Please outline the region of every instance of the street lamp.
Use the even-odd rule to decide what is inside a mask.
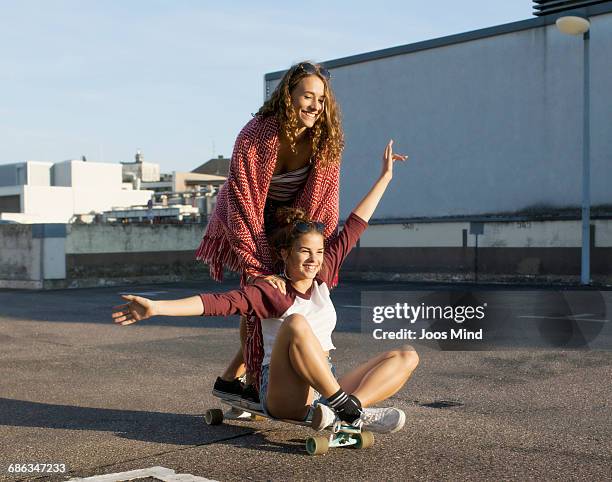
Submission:
[[[557,27],[562,33],[570,35],[580,35],[584,34],[588,32],[590,28],[590,23],[588,19],[582,17],[574,16],[565,16],[557,19],[556,24]]]
[[[590,96],[589,35],[590,23],[588,19],[576,16],[566,16],[556,19],[556,26],[562,33],[576,36],[583,35],[583,150],[582,173],[582,245],[581,268],[581,285],[590,285]]]

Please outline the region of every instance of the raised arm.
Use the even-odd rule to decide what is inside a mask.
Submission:
[[[355,208],[352,212],[368,223],[392,178],[393,170],[393,163],[398,160],[405,161],[408,156],[393,153],[393,140],[390,140],[385,149],[382,161],[382,168],[380,176],[366,195]]]
[[[389,183],[392,178],[393,166],[394,161],[399,160],[403,161],[407,159],[406,155],[393,154],[392,148],[393,142],[391,139],[386,147],[382,160],[382,172],[370,190],[356,207],[348,218],[338,237],[332,241],[326,251],[323,266],[319,274],[321,279],[331,287],[335,284],[336,277],[342,263],[367,227],[367,224],[376,208]]]

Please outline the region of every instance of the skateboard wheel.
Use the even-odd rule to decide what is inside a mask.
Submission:
[[[319,455],[324,454],[328,451],[329,447],[329,438],[322,436],[318,437],[309,437],[306,441],[306,449],[309,455]]]
[[[222,423],[224,417],[222,409],[208,409],[205,414],[205,421],[207,425],[218,425]]]
[[[370,448],[374,443],[374,437],[373,432],[365,431],[354,435],[357,442],[355,445],[355,449]]]

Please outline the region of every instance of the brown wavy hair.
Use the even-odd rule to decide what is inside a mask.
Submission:
[[[296,222],[301,221],[312,224],[312,220],[307,217],[306,212],[298,208],[284,206],[277,209],[275,215],[278,227],[271,235],[269,241],[277,262],[282,262],[281,253],[282,249],[291,249],[296,240],[302,236],[311,232],[315,232],[322,235],[313,225],[305,232],[297,232],[293,229]]]
[[[313,158],[317,160],[317,164],[322,167],[335,163],[339,163],[344,145],[344,136],[341,124],[341,114],[328,79],[322,76],[318,71],[321,65],[310,62],[317,68],[317,74],[307,74],[300,66],[302,62],[292,66],[284,75],[280,82],[270,97],[259,110],[256,115],[269,116],[276,116],[282,133],[289,141],[290,147],[293,153],[297,153],[295,138],[295,134],[298,128],[298,120],[292,104],[291,93],[301,79],[310,75],[316,75],[324,84],[325,99],[323,112],[316,121],[312,128],[307,129],[311,141],[312,153]]]

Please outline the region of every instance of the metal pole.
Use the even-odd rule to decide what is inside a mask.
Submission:
[[[475,251],[474,264],[475,280],[476,284],[478,281],[478,234],[476,234],[475,237]]]
[[[586,285],[590,284],[590,72],[589,49],[589,33],[587,30],[583,37],[583,53],[584,73],[583,96],[583,148],[582,183],[582,248],[581,271],[581,284]]]

